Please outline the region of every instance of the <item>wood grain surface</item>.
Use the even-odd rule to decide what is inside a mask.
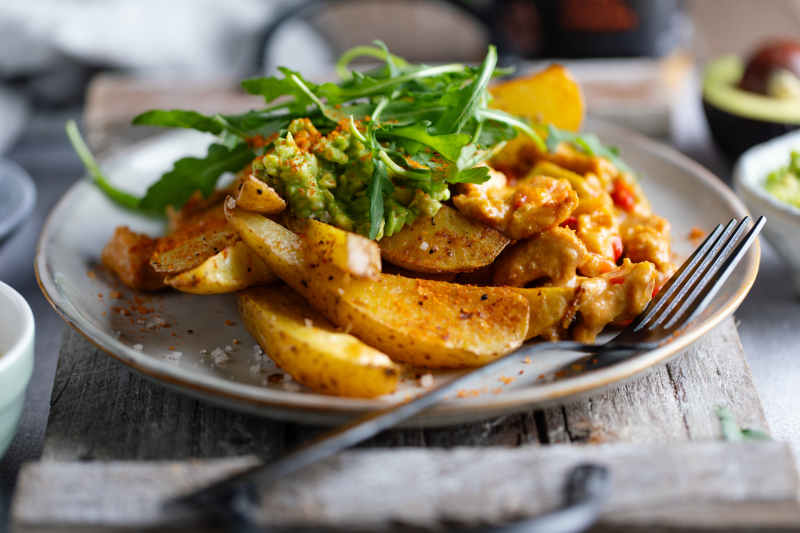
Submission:
[[[651,531],[690,526],[711,529],[743,529],[756,525],[780,528],[799,523],[798,480],[787,444],[760,440],[748,443],[608,444],[593,446],[527,446],[494,449],[489,453],[474,447],[432,450],[414,448],[351,451],[323,461],[263,490],[254,520],[262,527],[381,531],[503,524],[557,509],[563,504],[563,487],[570,470],[587,462],[605,466],[610,471],[611,489],[596,530],[634,530],[643,527]],[[163,507],[163,501],[255,464],[253,457],[201,461],[163,462],[43,462],[26,466],[20,478],[12,515],[17,532],[116,531],[160,527],[180,522],[187,514]],[[172,531],[197,531],[193,524]]]

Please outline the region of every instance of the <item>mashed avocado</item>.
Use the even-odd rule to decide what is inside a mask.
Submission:
[[[792,150],[789,165],[781,168],[769,174],[763,186],[766,190],[779,199],[784,202],[800,207],[800,152]]]
[[[326,135],[322,135],[308,119],[295,119],[290,123],[287,133],[275,141],[273,151],[253,161],[254,175],[271,186],[286,199],[293,212],[301,218],[314,218],[341,228],[369,236],[369,200],[366,195],[368,184],[373,171],[372,152],[357,139],[352,137],[346,124],[342,124]],[[389,176],[395,186],[395,192],[389,196],[384,195],[384,217],[378,237],[395,235],[405,224],[410,224],[421,214],[432,216],[439,210],[442,201],[449,199],[450,194],[447,185],[441,182],[421,183],[408,181],[390,173]]]

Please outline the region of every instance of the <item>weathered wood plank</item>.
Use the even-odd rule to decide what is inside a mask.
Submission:
[[[713,520],[699,519],[709,528],[800,525],[799,482],[787,444],[765,441],[731,444],[721,442],[662,445],[530,446],[484,450],[468,448],[425,450],[410,448],[391,450],[361,450],[341,454],[269,487],[261,496],[259,523],[263,526],[335,527],[343,530],[388,528],[397,525],[431,528],[455,522],[466,525],[497,524],[546,512],[561,505],[564,480],[573,467],[589,462],[609,467],[613,489],[603,509],[601,524],[618,528],[677,527],[691,523],[680,509],[697,516],[696,508],[719,515]],[[175,518],[159,504],[166,499],[252,463],[248,458],[211,461],[181,462],[68,463],[48,462],[27,465],[21,475],[11,515],[20,533],[45,530],[55,533],[62,527],[107,528],[111,531],[162,524]],[[746,502],[747,514],[736,509]]]
[[[665,366],[658,368],[651,373],[611,391],[559,408],[546,409],[544,413],[550,443],[578,442],[583,443],[617,442],[660,443],[712,440],[721,438],[721,428],[714,410],[715,404],[729,407],[741,427],[769,431],[761,403],[733,321],[729,319],[713,332]]]

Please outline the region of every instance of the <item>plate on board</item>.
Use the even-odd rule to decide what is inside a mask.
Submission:
[[[201,399],[243,411],[301,423],[334,424],[376,408],[419,394],[431,380],[417,378],[428,371],[408,370],[396,393],[370,400],[335,397],[318,394],[280,376],[282,372],[267,358],[259,359],[253,338],[248,334],[238,316],[233,294],[202,296],[170,291],[153,294],[135,294],[99,265],[100,252],[118,225],[127,225],[135,231],[156,235],[163,233],[163,223],[138,215],[114,204],[86,179],[73,186],[51,212],[40,238],[35,266],[42,290],[63,318],[101,349],[137,373],[164,386]],[[480,381],[407,423],[433,426],[468,422],[565,402],[592,395],[635,378],[685,349],[730,316],[747,294],[757,274],[760,252],[758,244],[752,247],[709,308],[686,331],[669,344],[613,366],[590,372],[576,370],[580,354],[545,352],[527,363],[522,360],[511,362],[505,370]],[[603,142],[619,146],[627,163],[645,176],[640,181],[656,212],[672,223],[673,248],[681,262],[695,246],[688,237],[695,227],[709,232],[716,224],[747,215],[747,211],[735,194],[707,170],[665,145],[619,127],[589,119],[584,129],[598,133]],[[139,195],[180,157],[202,155],[212,137],[192,131],[175,131],[134,145],[103,165],[112,181]],[[214,365],[211,351],[224,350],[229,361],[222,366]],[[457,371],[432,371],[434,381],[451,379]]]

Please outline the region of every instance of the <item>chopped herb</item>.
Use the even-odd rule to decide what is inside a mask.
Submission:
[[[714,406],[716,413],[720,420],[722,428],[723,437],[726,441],[735,442],[749,440],[771,440],[769,436],[764,431],[749,429],[741,429],[736,422],[732,413],[725,406]]]

